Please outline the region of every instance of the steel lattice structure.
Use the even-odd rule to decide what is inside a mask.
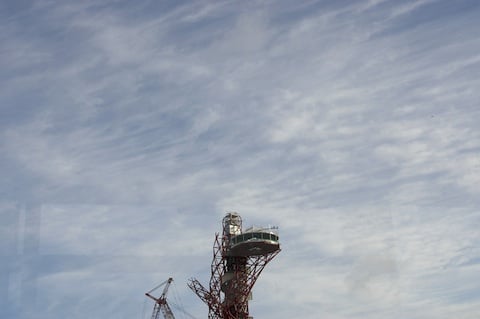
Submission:
[[[174,315],[166,299],[167,292],[170,286],[173,281],[173,278],[170,278],[166,281],[165,281],[145,294],[148,297],[155,301],[154,309],[152,314],[151,319],[158,319],[161,311],[165,319],[175,319]],[[162,292],[161,296],[157,298],[151,295],[151,293],[162,286],[164,286],[163,292]]]
[[[255,282],[265,267],[280,251],[277,235],[273,228],[252,228],[243,233],[241,217],[235,213],[228,213],[223,220],[223,234],[216,233],[213,248],[213,257],[211,267],[211,277],[208,290],[198,280],[192,279],[188,285],[209,307],[209,319],[249,319],[248,301]]]

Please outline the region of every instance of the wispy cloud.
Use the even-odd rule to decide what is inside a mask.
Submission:
[[[142,1],[134,5],[120,1],[65,3],[41,1],[31,6],[9,7],[11,14],[0,22],[2,45],[0,85],[0,168],[2,177],[0,211],[2,252],[8,262],[2,268],[0,297],[0,314],[11,317],[45,318],[70,313],[73,317],[134,316],[140,312],[144,292],[173,273],[182,281],[193,275],[208,282],[212,240],[225,210],[237,210],[248,224],[277,224],[280,228],[282,251],[257,282],[251,307],[253,316],[355,318],[407,317],[412,318],[473,318],[478,311],[479,288],[474,278],[479,268],[478,199],[480,176],[478,113],[478,6],[467,1],[456,4],[434,1],[301,2],[252,2],[245,6],[229,2],[193,2],[177,3]],[[178,281],[190,309],[206,315],[206,308]]]

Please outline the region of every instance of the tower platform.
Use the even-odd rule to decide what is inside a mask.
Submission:
[[[229,245],[229,249],[227,251],[227,255],[232,256],[242,256],[246,257],[249,256],[266,255],[270,253],[274,252],[280,249],[279,238],[277,234],[270,230],[251,230],[231,237]]]

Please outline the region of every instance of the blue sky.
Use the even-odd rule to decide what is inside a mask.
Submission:
[[[250,310],[255,318],[355,319],[360,318],[477,318],[480,314],[480,125],[480,44],[479,27],[480,5],[479,1],[387,0],[353,1],[30,1],[1,1],[0,6],[0,318],[146,318],[154,307],[143,294],[172,275],[175,280],[171,299],[197,318],[206,318],[207,308],[185,285],[190,276],[208,283],[214,233],[221,230],[221,220],[226,211],[238,211],[246,225],[278,225],[282,251],[262,274],[254,289]]]

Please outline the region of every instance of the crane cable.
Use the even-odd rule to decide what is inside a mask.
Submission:
[[[169,281],[167,280],[163,282],[158,285],[154,288],[147,292],[149,294],[159,288],[164,285]]]
[[[145,319],[146,308],[147,300],[145,297],[144,300],[142,310],[142,315],[141,319]]]
[[[183,319],[187,319],[186,316],[187,316],[192,319],[197,319],[197,318],[186,311],[182,301],[179,294],[178,293],[175,282],[173,282],[173,294],[174,302],[170,302],[170,303],[174,308],[178,310],[182,313],[182,317]]]
[[[174,301],[171,305],[176,304],[183,308],[183,306],[179,297],[175,281],[173,284],[173,297]],[[185,319],[183,312],[182,314],[182,318]]]

